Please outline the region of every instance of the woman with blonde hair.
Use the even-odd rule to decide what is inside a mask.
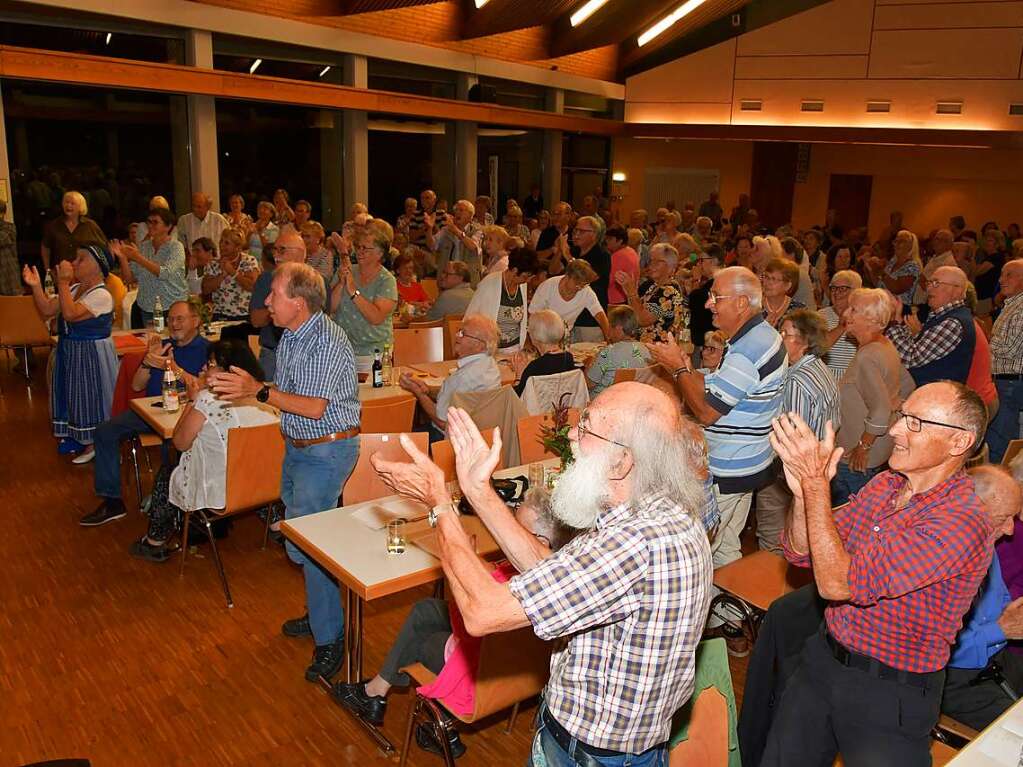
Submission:
[[[363,226],[355,226],[353,236],[353,247],[357,263],[352,265],[349,258],[342,258],[330,292],[330,312],[349,337],[356,355],[364,357],[373,356],[375,348],[383,351],[384,345],[393,344],[393,327],[392,314],[398,299],[396,280],[392,273],[383,267],[383,262],[390,252],[393,229],[382,220],[376,219]]]
[[[272,247],[279,233],[279,226],[273,221],[276,211],[274,204],[264,200],[259,202],[257,206],[257,217],[252,226],[248,246],[249,253],[255,257],[258,261],[262,262],[264,251],[268,257],[268,263],[273,264]]]
[[[878,288],[885,288],[898,298],[904,306],[912,306],[912,298],[915,287],[923,268],[919,251],[919,244],[917,236],[908,230],[900,230],[893,241],[894,255],[884,264],[877,258],[868,259],[867,264],[874,283]]]
[[[66,191],[62,199],[62,215],[48,222],[44,227],[40,252],[42,263],[47,270],[62,261],[75,261],[78,250],[91,245],[106,250],[108,246],[108,241],[98,224],[87,216],[88,206],[84,197],[79,191]]]

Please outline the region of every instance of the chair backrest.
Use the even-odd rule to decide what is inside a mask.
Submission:
[[[615,371],[613,382],[615,384],[625,382],[635,381],[637,377],[637,369],[633,368],[620,368]]]
[[[435,362],[444,360],[444,331],[442,327],[420,328],[394,329],[393,334],[394,339],[393,364],[398,365],[410,365],[419,362]]]
[[[121,328],[123,324],[123,305],[127,289],[122,279],[114,273],[110,273],[106,278],[105,283],[106,288],[113,298],[114,308],[114,315],[113,328]]]
[[[582,370],[575,369],[566,372],[542,376],[530,376],[527,380],[521,396],[522,401],[530,415],[538,415],[549,411],[554,403],[561,403],[561,397],[567,393],[571,395],[567,405],[577,408],[585,408],[589,401],[589,392]]]
[[[415,398],[409,395],[400,395],[362,403],[361,428],[362,432],[373,434],[411,432],[416,404]]]
[[[247,338],[249,349],[257,360],[259,359],[261,350],[260,337],[258,334],[249,334]]]
[[[131,330],[131,317],[133,308],[136,301],[138,292],[137,288],[133,288],[127,291],[122,301],[121,329],[126,330]]]
[[[278,422],[256,426],[231,428],[228,432],[227,443],[227,460],[225,502],[225,514],[243,511],[267,505],[280,498],[280,480],[285,451],[285,445]]]
[[[728,706],[730,700],[734,700],[734,690],[731,685],[727,651],[721,639],[703,641],[698,645],[696,653],[696,678],[697,688],[692,697],[673,717],[671,743],[675,743],[669,751],[669,767],[700,764],[710,767],[727,767],[729,763],[729,743],[735,741],[730,730]],[[724,690],[710,683],[712,679],[719,680]]]
[[[457,332],[461,329],[463,320],[462,316],[456,315],[447,315],[444,319],[445,325],[444,348],[444,359],[454,359],[453,343]]]
[[[439,288],[437,278],[424,278],[419,281],[425,293],[430,297],[431,301],[435,301],[439,293]]]
[[[545,685],[549,675],[551,644],[540,640],[529,626],[512,632],[490,634],[482,638],[477,669],[475,691],[475,706],[471,721],[476,721],[539,694]]]
[[[52,343],[50,331],[36,310],[32,296],[0,296],[0,346],[33,346],[48,345]]]
[[[1001,462],[1003,466],[1009,467],[1023,447],[1023,439],[1016,439],[1009,442]]]
[[[518,421],[517,429],[519,445],[520,458],[521,464],[527,464],[545,460],[556,456],[548,451],[541,442],[541,429],[553,426],[553,414],[549,412],[543,414],[526,416]],[[570,408],[568,412],[568,421],[570,425],[577,425],[580,415],[580,410],[576,408]]]
[[[449,440],[439,440],[430,446],[432,459],[434,463],[444,471],[446,481],[452,481],[456,479],[455,457],[452,444]],[[493,445],[494,428],[481,430],[481,434],[488,445]],[[503,468],[503,463],[499,463],[498,469]]]
[[[144,359],[144,354],[138,353],[124,354],[121,359],[115,384],[111,412],[111,417],[117,416],[129,408],[129,401],[146,395],[145,390],[136,391],[131,387],[131,382],[136,372]]]
[[[411,462],[400,443],[399,433],[369,434],[360,435],[360,450],[358,460],[342,491],[343,504],[348,505],[393,495],[393,491],[384,484],[377,474],[370,462],[371,455],[379,454],[385,459],[394,461]],[[428,434],[424,432],[408,434],[418,448],[425,453],[428,451]]]
[[[457,392],[453,395],[451,404],[466,411],[480,430],[500,426],[503,446],[502,457],[504,466],[512,467],[521,465],[517,428],[518,421],[529,414],[511,386],[504,386],[498,389],[473,392]]]
[[[408,328],[412,329],[431,328],[444,328],[444,322],[443,318],[438,320],[430,320],[412,321],[408,323]]]

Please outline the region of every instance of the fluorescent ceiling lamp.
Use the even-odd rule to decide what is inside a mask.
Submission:
[[[108,45],[110,44],[112,37],[112,33],[108,32],[105,39],[105,44]]]
[[[704,4],[705,0],[687,0],[674,11],[670,14],[662,19],[638,37],[638,45],[642,46],[651,41],[677,22]]]
[[[249,72],[252,75],[258,68],[262,62],[262,58],[257,58],[250,67]]]
[[[607,0],[589,0],[584,5],[571,15],[570,22],[572,27],[577,26],[585,21],[594,13],[609,1]]]
[[[320,72],[318,76],[319,77],[321,78],[328,73],[331,68],[332,67],[328,65],[323,68]]]
[[[619,183],[626,181],[626,173],[621,171],[617,171],[612,173],[612,181]]]
[[[490,0],[475,0],[475,7],[478,9],[482,8]]]

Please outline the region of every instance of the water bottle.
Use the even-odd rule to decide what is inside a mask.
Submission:
[[[170,413],[177,412],[180,406],[177,378],[173,370],[171,360],[167,359],[163,378],[162,389],[163,407],[165,412]]]
[[[393,344],[385,344],[383,352],[382,363],[382,372],[383,380],[387,383],[392,383],[393,381],[392,373],[393,359]]]
[[[159,295],[157,295],[154,305],[153,314],[153,323],[155,331],[162,334],[165,328],[165,322],[163,314],[163,308],[161,299]]]
[[[372,366],[372,384],[373,388],[382,388],[384,384],[383,381],[383,368],[380,349],[376,348],[374,351],[374,360]]]
[[[44,288],[46,295],[51,297],[57,294],[56,293],[53,277],[51,270],[46,270],[46,274]]]

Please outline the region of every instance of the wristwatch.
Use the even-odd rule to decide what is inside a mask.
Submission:
[[[349,294],[352,301],[355,297],[360,296],[362,295],[360,289],[356,288],[357,289],[353,292]]]
[[[684,374],[688,374],[693,373],[692,368],[685,366],[678,368],[672,373],[672,380],[675,381],[679,375]]]
[[[438,518],[441,514],[451,511],[457,513],[457,504],[450,502],[435,506],[428,512],[428,523],[432,528],[437,526]]]
[[[257,401],[261,403],[265,403],[268,401],[271,389],[269,385],[264,384],[260,390],[256,393],[255,397]]]

